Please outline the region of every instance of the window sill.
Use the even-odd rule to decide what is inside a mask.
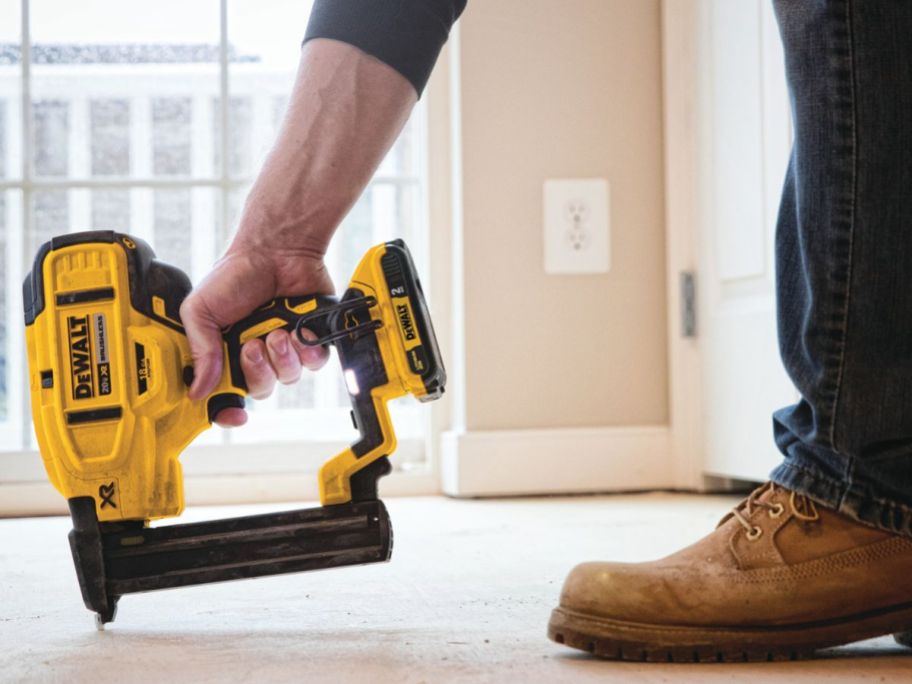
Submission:
[[[291,501],[317,501],[318,494],[316,473],[282,473],[275,472],[261,475],[238,474],[185,476],[185,493],[187,505],[212,505],[268,503]],[[66,502],[48,481],[36,482],[0,482],[0,517],[20,517],[68,514]],[[382,497],[433,495],[440,492],[438,476],[428,466],[397,470],[380,480],[380,493]]]
[[[186,504],[191,505],[210,505],[296,501],[312,501],[318,499],[317,471],[324,462],[347,446],[345,442],[301,442],[293,443],[210,445],[194,445],[179,457],[183,467]],[[68,514],[66,502],[47,480],[43,465],[36,451],[0,453],[0,472],[4,473],[0,485],[0,517]],[[439,476],[426,459],[425,441],[416,439],[401,440],[393,458],[394,472],[380,480],[381,496],[426,495],[440,493]]]

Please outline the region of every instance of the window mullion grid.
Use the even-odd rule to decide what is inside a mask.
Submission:
[[[30,0],[21,0],[20,66],[21,70],[21,181],[0,181],[0,192],[9,189],[20,189],[21,219],[10,229],[10,281],[20,281],[26,265],[28,238],[34,231],[34,214],[32,207],[35,192],[48,189],[98,188],[123,189],[167,187],[209,187],[221,197],[221,210],[215,220],[221,221],[222,231],[212,230],[212,240],[218,233],[227,234],[231,217],[231,192],[249,185],[252,179],[232,176],[230,161],[230,88],[228,26],[228,0],[220,0],[219,87],[220,99],[220,135],[216,142],[219,146],[220,166],[211,176],[163,179],[158,177],[96,178],[62,178],[34,177],[34,123],[32,93],[32,60],[30,22]],[[18,425],[19,442],[23,448],[29,448],[31,429],[27,388],[28,379],[22,344],[10,346],[10,366],[18,376],[10,378],[10,396],[19,398],[19,402],[9,414],[11,426]],[[420,192],[422,183],[420,175],[379,176],[372,178],[367,191],[371,192],[377,185],[417,186]],[[15,296],[10,303],[10,322],[21,319],[21,303]],[[335,395],[326,388],[317,389],[316,396]],[[330,378],[318,378],[328,385]]]

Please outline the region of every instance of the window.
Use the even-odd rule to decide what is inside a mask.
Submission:
[[[0,482],[43,478],[29,419],[19,286],[39,245],[54,235],[88,229],[112,229],[138,235],[152,244],[159,257],[184,269],[195,282],[205,274],[234,232],[248,189],[280,125],[293,79],[310,4],[305,0],[207,0],[111,1],[84,0],[74,12],[54,0],[12,0],[0,4],[0,281],[0,460]],[[356,435],[350,424],[347,392],[332,361],[328,370],[279,390],[267,400],[249,403],[252,423],[239,431],[210,430],[196,441],[219,455],[207,457],[205,447],[182,459],[188,475],[313,469]],[[426,231],[425,112],[422,102],[360,201],[346,219],[326,259],[338,289],[343,289],[362,253],[374,242],[405,237],[422,265]],[[422,463],[426,416],[423,408],[410,401],[394,408],[397,431],[403,446],[398,463]],[[271,442],[269,463],[249,463],[224,445]]]

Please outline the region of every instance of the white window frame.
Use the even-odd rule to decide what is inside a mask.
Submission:
[[[222,193],[222,226],[229,221],[228,193],[249,184],[251,179],[232,177],[229,166],[229,103],[228,0],[219,0],[220,22],[219,78],[221,173],[208,177],[91,177],[87,174],[60,178],[35,177],[32,167],[32,75],[29,0],[21,0],[21,52],[20,107],[7,109],[7,131],[19,130],[19,135],[6,137],[10,160],[21,169],[20,178],[0,178],[0,193],[8,191],[6,255],[7,327],[9,338],[22,332],[22,303],[19,294],[24,273],[24,236],[33,230],[32,197],[37,190],[59,190],[196,188]],[[263,425],[232,430],[227,438],[220,438],[216,429],[203,434],[182,456],[188,504],[233,503],[317,498],[316,467],[349,444],[323,435],[297,440],[293,426],[287,429],[265,420]],[[418,212],[419,240],[409,241],[420,265],[430,264],[442,274],[421,273],[427,295],[435,294],[446,318],[445,298],[449,290],[450,222],[435,226],[433,236],[427,229],[429,220],[441,221],[448,213],[450,193],[448,169],[430,181],[428,156],[449,154],[449,76],[445,55],[414,115],[424,152],[416,178],[428,181],[419,190]],[[7,420],[0,423],[0,515],[65,513],[65,501],[51,488],[35,449],[6,450],[5,445],[34,443],[30,415],[26,408],[28,380],[23,343],[8,345],[8,368],[8,385]],[[440,483],[437,446],[441,432],[449,426],[449,413],[439,402],[429,408],[413,405],[393,408],[413,414],[409,423],[420,427],[400,436],[392,474],[381,481],[382,495],[411,495],[439,493]],[[208,267],[214,259],[214,246],[197,248],[194,240],[194,271]],[[368,189],[417,182],[406,177],[375,175]],[[449,337],[449,320],[434,319],[441,341]],[[260,444],[262,433],[279,439]],[[328,422],[339,423],[340,415],[326,416]],[[333,361],[324,373],[333,376]],[[131,149],[143,149],[131,142]]]

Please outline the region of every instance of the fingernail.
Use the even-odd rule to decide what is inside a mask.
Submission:
[[[254,363],[259,363],[263,361],[263,356],[261,351],[258,345],[247,347],[246,353],[248,360]]]
[[[283,335],[277,338],[274,343],[275,349],[281,354],[286,354],[288,351],[288,340],[287,336]]]

